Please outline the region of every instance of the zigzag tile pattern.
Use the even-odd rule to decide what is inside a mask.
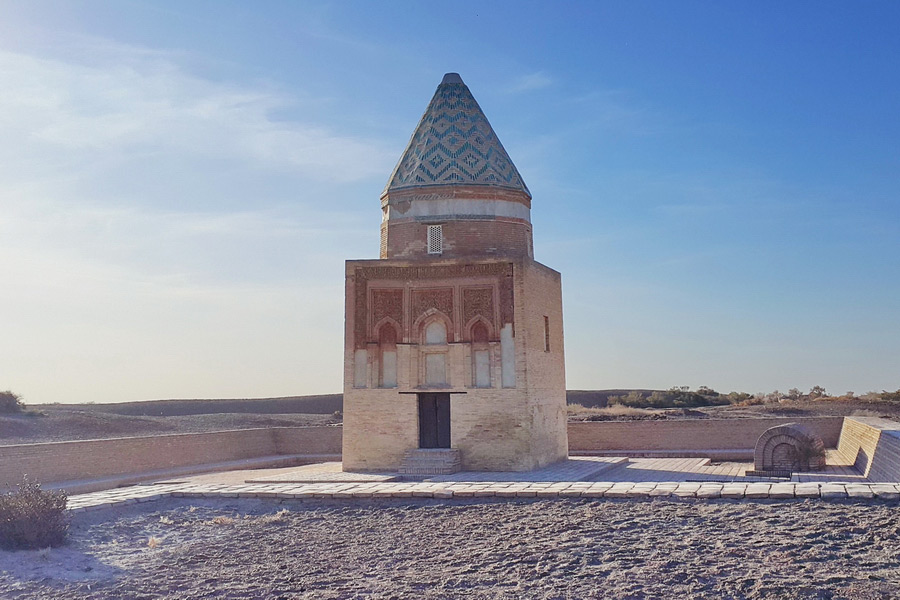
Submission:
[[[466,85],[461,83],[441,83],[433,97],[389,181],[384,191],[431,185],[464,184],[487,185],[513,189],[530,194],[519,173],[500,142],[483,112]]]

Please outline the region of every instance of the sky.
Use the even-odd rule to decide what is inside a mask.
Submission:
[[[28,403],[109,402],[173,398],[240,398],[335,393],[343,388],[343,260],[378,257],[381,191],[444,73],[461,73],[532,192],[535,258],[562,273],[568,389],[708,387],[754,393],[822,385],[833,394],[900,389],[900,2],[368,2],[0,0],[0,390],[11,389]]]

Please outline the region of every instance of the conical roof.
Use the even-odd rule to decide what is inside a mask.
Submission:
[[[416,128],[383,193],[409,188],[456,184],[460,185],[491,186],[524,192],[530,199],[531,194],[477,102],[458,74],[449,72],[444,77]]]

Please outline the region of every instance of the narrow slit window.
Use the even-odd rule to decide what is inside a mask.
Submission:
[[[543,317],[544,321],[545,345],[545,352],[550,352],[550,334],[549,319],[548,315]]]
[[[428,254],[442,254],[442,225],[429,225],[427,229],[427,250]]]

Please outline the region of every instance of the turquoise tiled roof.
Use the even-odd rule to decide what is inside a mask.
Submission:
[[[438,87],[391,176],[384,192],[407,188],[454,184],[492,186],[521,191],[530,197],[530,193],[478,104],[458,74],[448,73]]]

